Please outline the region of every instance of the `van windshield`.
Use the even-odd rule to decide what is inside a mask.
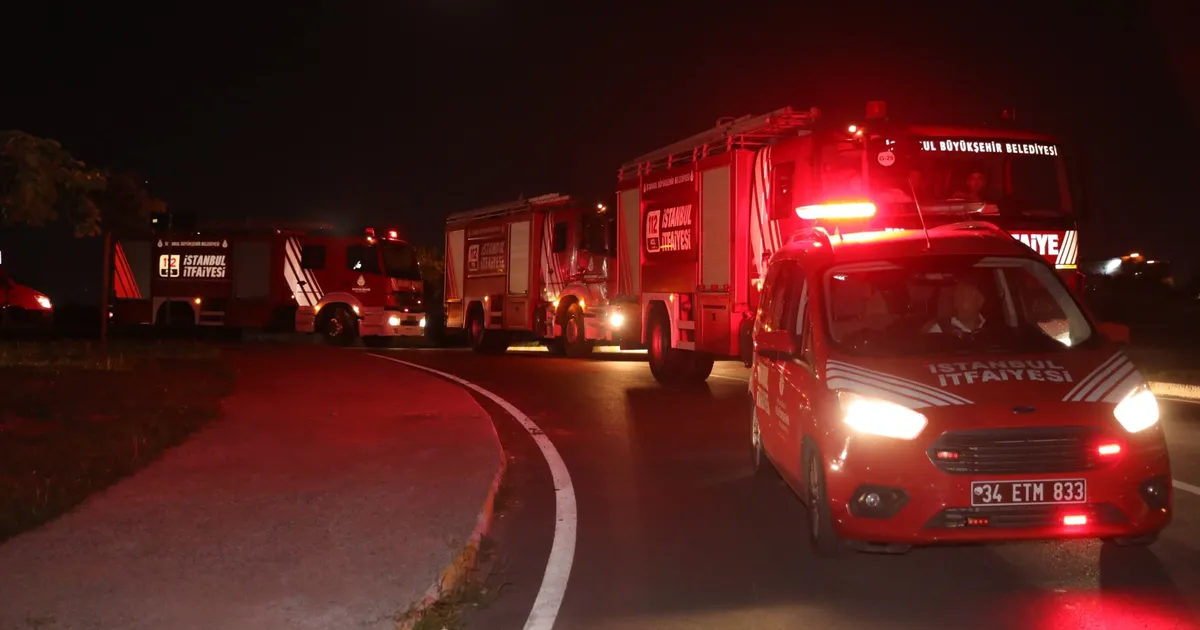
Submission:
[[[1066,287],[1051,269],[1036,261],[1021,258],[964,256],[926,256],[919,258],[848,264],[831,268],[825,275],[824,288],[830,338],[839,349],[852,354],[871,356],[922,356],[947,354],[1048,352],[1082,344],[1094,336],[1092,326]]]

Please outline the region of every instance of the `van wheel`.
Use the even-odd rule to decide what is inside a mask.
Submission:
[[[809,524],[809,539],[812,550],[818,557],[833,557],[839,555],[844,549],[842,542],[834,529],[831,509],[827,495],[823,461],[817,447],[807,442],[804,448],[804,460],[806,499]]]
[[[751,462],[754,473],[759,476],[765,476],[774,470],[773,466],[769,461],[766,456],[762,441],[762,435],[757,413],[758,406],[752,397],[751,399]]]
[[[326,318],[321,327],[321,331],[327,343],[336,346],[347,346],[353,343],[357,335],[357,319],[351,315],[347,309],[335,306],[333,312]]]
[[[573,358],[586,358],[592,354],[594,344],[586,338],[586,323],[583,309],[576,303],[569,306],[567,313],[567,318],[563,331],[563,343],[566,354]]]

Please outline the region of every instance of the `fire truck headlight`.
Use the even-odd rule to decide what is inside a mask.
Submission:
[[[857,432],[867,434],[906,440],[915,439],[923,430],[927,424],[927,418],[922,414],[892,402],[839,390],[838,397],[843,416],[843,421]]]
[[[423,316],[419,321],[419,327],[423,328],[426,327],[426,320]]]
[[[1131,433],[1136,433],[1152,427],[1158,422],[1160,414],[1156,398],[1145,383],[1132,389],[1114,409],[1114,416],[1123,427]]]
[[[610,325],[614,328],[621,328],[624,322],[624,318],[623,314],[619,313],[613,313],[609,319]]]
[[[52,302],[47,296],[38,294],[35,298],[38,305],[42,308],[47,310],[52,309]]]
[[[399,326],[401,321],[399,317],[393,315],[388,318],[388,325],[394,327]]]

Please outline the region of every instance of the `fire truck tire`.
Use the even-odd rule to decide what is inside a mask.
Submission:
[[[577,304],[571,304],[567,312],[566,322],[563,328],[563,344],[566,354],[573,358],[586,358],[592,354],[594,344],[586,338],[586,323],[583,309]]]
[[[682,385],[689,380],[691,369],[688,352],[671,347],[670,325],[667,314],[658,308],[654,308],[650,317],[650,329],[648,337],[648,358],[651,371],[656,380],[664,385]]]
[[[467,333],[469,345],[476,354],[501,354],[506,351],[509,342],[506,331],[489,330],[484,327],[484,316],[482,308],[473,306],[468,317]]]
[[[336,346],[347,346],[353,343],[356,336],[357,326],[357,321],[346,308],[334,306],[329,315],[322,320],[319,330],[328,344]]]

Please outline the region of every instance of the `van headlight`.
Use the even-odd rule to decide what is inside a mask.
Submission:
[[[844,422],[859,433],[906,440],[915,439],[924,429],[927,424],[927,419],[923,414],[891,402],[846,391],[839,391],[837,394]]]
[[[1149,428],[1157,424],[1160,414],[1156,399],[1146,383],[1142,383],[1127,394],[1115,407],[1113,413],[1118,422],[1130,433],[1136,433]]]

